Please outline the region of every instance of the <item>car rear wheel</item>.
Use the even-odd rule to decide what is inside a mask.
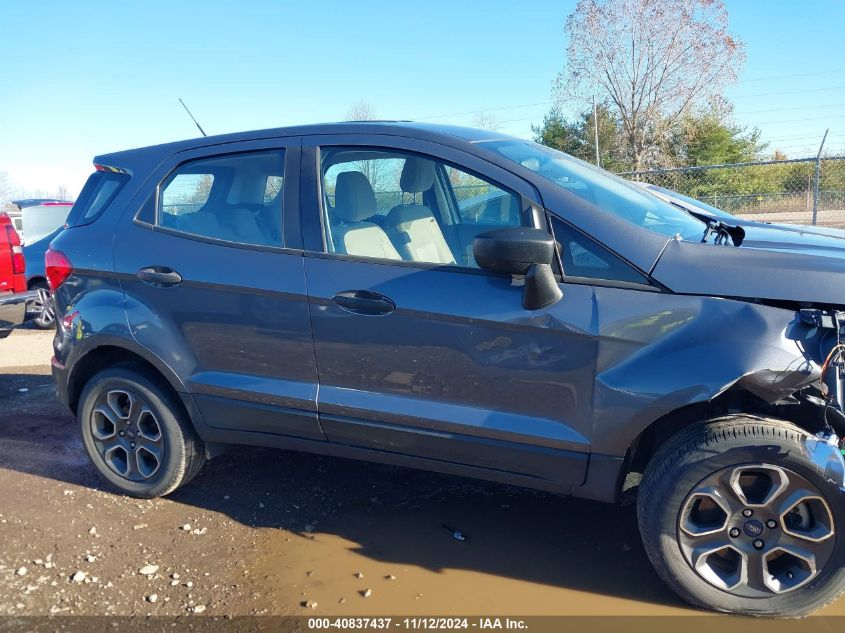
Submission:
[[[734,416],[689,428],[668,441],[655,455],[644,474],[638,498],[639,526],[647,554],[663,580],[684,599],[703,608],[748,615],[786,617],[801,617],[836,599],[845,589],[845,539],[839,534],[845,524],[845,496],[842,491],[842,472],[827,471],[819,455],[835,456],[837,449],[788,422],[744,416]]]
[[[31,310],[35,315],[32,321],[34,325],[40,329],[50,329],[55,327],[55,311],[53,297],[48,285],[44,282],[38,282],[32,286],[31,290],[36,292],[36,296],[31,306]]]
[[[166,495],[196,476],[204,462],[204,446],[172,392],[156,378],[134,368],[121,366],[104,370],[90,379],[82,393],[78,410],[78,419],[86,451],[100,474],[111,486],[128,495],[145,498]]]

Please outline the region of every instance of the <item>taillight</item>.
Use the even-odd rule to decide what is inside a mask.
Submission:
[[[6,234],[5,239],[11,248],[12,268],[13,274],[23,274],[25,271],[25,262],[19,235],[15,229],[8,214],[2,213],[0,216],[0,222]]]
[[[25,261],[21,245],[16,245],[12,247],[12,270],[13,274],[25,274]]]
[[[48,283],[51,289],[55,291],[66,280],[73,270],[73,266],[65,254],[49,247],[45,254],[45,264]]]

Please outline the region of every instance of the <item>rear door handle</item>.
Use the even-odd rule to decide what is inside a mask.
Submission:
[[[395,303],[389,298],[379,293],[366,290],[352,290],[340,292],[331,298],[336,304],[346,311],[357,314],[368,315],[384,315],[389,314],[395,310]]]
[[[152,286],[163,287],[176,286],[182,282],[182,276],[177,272],[171,268],[159,266],[153,266],[140,269],[137,273],[137,277],[142,281]]]

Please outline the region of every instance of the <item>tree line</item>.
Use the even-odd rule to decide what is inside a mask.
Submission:
[[[567,118],[557,106],[546,114],[541,125],[531,127],[535,141],[591,162],[613,172],[620,172],[646,169],[747,162],[761,159],[767,147],[760,139],[760,131],[739,126],[730,120],[729,109],[723,101],[703,108],[689,111],[665,128],[665,132],[651,142],[647,152],[642,152],[637,160],[632,157],[625,137],[624,124],[608,104],[601,103],[573,118]],[[596,150],[596,136],[598,140],[598,154]]]

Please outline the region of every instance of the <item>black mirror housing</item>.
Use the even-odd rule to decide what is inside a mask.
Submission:
[[[488,271],[518,275],[525,275],[532,264],[550,264],[554,256],[554,241],[548,233],[535,228],[519,227],[509,227],[486,232],[475,237],[473,244],[473,254],[479,266]]]
[[[492,272],[525,276],[522,304],[526,310],[535,310],[552,305],[562,298],[562,293],[555,279],[551,266],[555,252],[554,240],[549,234],[539,229],[524,227],[511,227],[491,231],[478,235],[473,242],[473,254],[479,266]]]

